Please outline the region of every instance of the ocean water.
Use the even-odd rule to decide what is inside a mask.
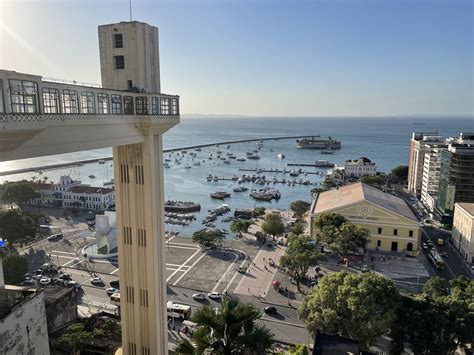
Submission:
[[[377,164],[379,171],[387,172],[396,165],[407,165],[410,138],[413,131],[436,131],[445,137],[456,136],[461,132],[474,131],[474,124],[472,118],[451,118],[419,117],[412,118],[299,118],[203,117],[194,118],[183,117],[180,124],[165,134],[164,141],[165,149],[243,139],[320,134],[322,138],[330,136],[342,142],[342,149],[331,155],[323,155],[317,150],[307,150],[297,149],[295,139],[265,141],[259,153],[261,160],[248,160],[244,162],[233,160],[227,165],[216,159],[208,160],[208,153],[215,155],[219,148],[224,154],[231,151],[239,158],[247,152],[258,148],[255,142],[224,145],[218,147],[203,148],[194,160],[187,154],[166,153],[165,158],[171,158],[170,168],[165,169],[165,199],[192,201],[202,204],[201,212],[196,215],[197,221],[186,227],[167,225],[168,230],[179,230],[181,234],[188,235],[202,227],[201,220],[207,215],[207,211],[224,203],[228,204],[232,209],[259,206],[286,208],[291,201],[298,199],[310,201],[310,191],[315,185],[301,185],[289,186],[278,184],[268,186],[280,189],[282,197],[279,201],[268,202],[256,201],[249,196],[249,192],[233,193],[232,189],[238,185],[233,181],[206,182],[206,177],[210,174],[228,178],[235,174],[256,174],[251,172],[239,171],[239,168],[285,169],[288,162],[312,163],[316,160],[327,160],[342,166],[345,160],[366,156]],[[46,176],[49,181],[57,181],[61,175],[67,174],[87,184],[100,187],[103,182],[113,178],[113,168],[110,161],[105,164],[93,163],[78,167],[44,171],[42,175],[35,173],[19,174],[0,177],[0,181],[35,177],[42,180]],[[111,149],[96,150],[39,158],[0,163],[0,172],[21,168],[111,156]],[[322,177],[311,172],[324,172],[327,168],[303,168],[308,174],[293,179],[308,179],[315,184],[322,181]],[[216,191],[228,191],[232,196],[224,201],[210,199],[209,194]],[[288,174],[264,173],[267,178],[289,178]],[[219,219],[215,227],[224,228],[228,225]],[[249,188],[261,188],[261,185],[243,184]],[[277,159],[278,152],[285,154],[286,159]],[[174,159],[179,159],[182,164],[176,164]],[[192,165],[199,160],[200,166]],[[87,176],[96,175],[93,179]],[[188,170],[184,166],[192,166]]]

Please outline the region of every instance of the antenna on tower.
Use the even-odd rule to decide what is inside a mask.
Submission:
[[[130,17],[130,21],[132,21],[132,0],[129,0],[129,7]]]

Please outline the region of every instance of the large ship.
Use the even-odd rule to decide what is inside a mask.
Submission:
[[[304,149],[321,149],[321,150],[325,149],[329,149],[333,150],[337,149],[341,149],[341,142],[335,140],[330,137],[327,138],[329,139],[317,139],[314,137],[310,138],[307,138],[295,141],[297,142],[297,148]]]

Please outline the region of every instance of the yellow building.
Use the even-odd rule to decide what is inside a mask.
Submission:
[[[311,214],[310,233],[313,238],[317,237],[318,231],[314,224],[316,218],[320,213],[331,212],[344,216],[348,221],[366,228],[370,231],[370,238],[366,248],[371,250],[403,253],[413,255],[417,255],[419,251],[421,228],[421,222],[403,199],[370,186],[359,182],[320,193],[315,199],[311,207]]]
[[[456,203],[455,206],[453,221],[452,236],[453,243],[456,248],[464,259],[468,262],[474,264],[474,203]]]

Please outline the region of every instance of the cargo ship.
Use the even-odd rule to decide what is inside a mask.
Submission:
[[[297,148],[302,149],[317,149],[326,150],[330,149],[333,150],[337,149],[341,149],[341,142],[333,139],[329,136],[328,139],[317,139],[314,137],[310,138],[307,138],[299,140],[296,140],[297,144]]]

